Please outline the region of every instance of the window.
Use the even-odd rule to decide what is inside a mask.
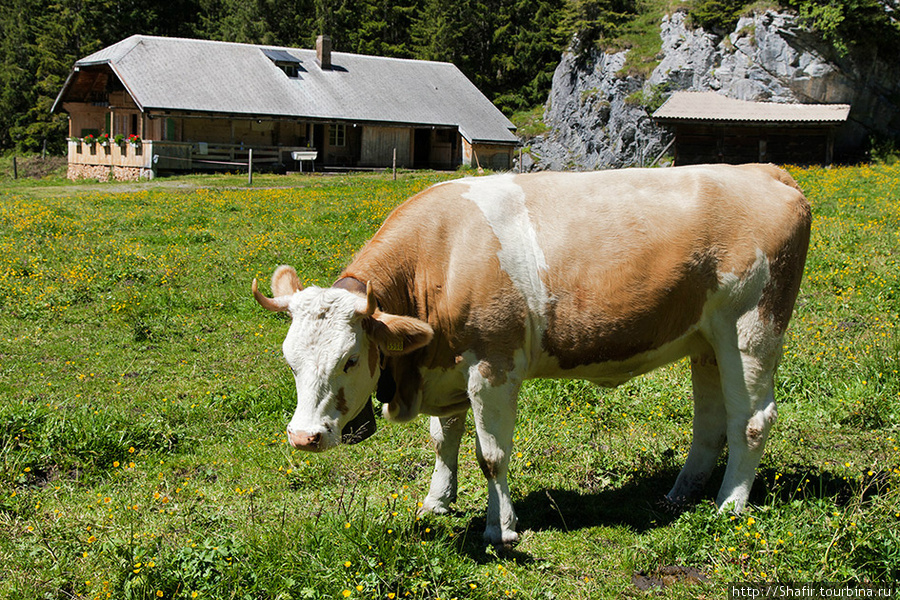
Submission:
[[[343,124],[334,124],[329,127],[329,145],[333,147],[344,147],[346,144],[346,126]]]
[[[285,50],[279,49],[271,49],[265,48],[261,52],[268,58],[290,78],[298,78],[301,69],[300,64],[300,60]]]

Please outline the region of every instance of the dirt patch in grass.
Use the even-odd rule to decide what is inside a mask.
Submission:
[[[651,591],[669,587],[677,583],[695,584],[706,582],[707,580],[706,576],[696,568],[673,565],[665,565],[649,573],[637,572],[632,575],[632,583],[639,589],[643,591]]]

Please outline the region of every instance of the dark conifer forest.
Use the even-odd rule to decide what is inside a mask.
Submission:
[[[65,141],[65,115],[52,115],[49,110],[76,60],[134,34],[183,37],[312,48],[318,33],[332,36],[334,51],[453,62],[507,115],[544,103],[561,53],[571,46],[581,52],[604,47],[629,47],[642,28],[658,26],[658,18],[646,18],[676,9],[688,9],[695,23],[709,30],[728,29],[741,13],[758,5],[741,0],[689,0],[683,3],[658,0],[101,0],[4,0],[0,5],[0,151],[63,153]],[[897,0],[788,0],[782,4],[802,15],[842,52],[857,43],[894,42],[898,39]]]

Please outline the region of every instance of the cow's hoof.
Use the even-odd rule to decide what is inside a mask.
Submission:
[[[513,530],[501,531],[501,529],[497,527],[489,527],[485,530],[484,537],[485,542],[496,547],[511,547],[516,545],[519,541],[519,535]]]
[[[665,514],[674,515],[678,515],[687,510],[690,506],[686,499],[682,498],[674,498],[668,495],[666,495],[657,501],[657,508]]]
[[[453,500],[445,499],[436,499],[429,496],[423,501],[422,505],[418,510],[419,517],[426,514],[435,514],[439,515],[448,514],[450,511],[450,504]]]

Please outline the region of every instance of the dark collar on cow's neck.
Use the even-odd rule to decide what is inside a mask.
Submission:
[[[332,288],[342,289],[365,296],[367,287],[365,283],[351,276],[346,276],[337,280],[332,286]]]

